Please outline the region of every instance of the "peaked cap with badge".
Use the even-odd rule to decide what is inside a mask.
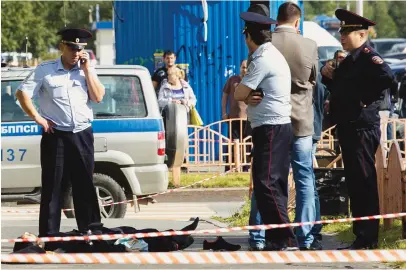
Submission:
[[[362,29],[368,30],[369,27],[372,26],[376,25],[376,23],[353,12],[343,9],[337,9],[335,12],[336,17],[341,21],[341,23],[339,31],[341,33],[346,32],[350,32],[360,30],[364,30]]]
[[[241,12],[240,14],[240,18],[245,21],[245,26],[243,31],[243,35],[248,28],[253,28],[265,30],[270,30],[270,26],[273,24],[277,24],[277,21],[271,18],[270,17],[270,12],[267,6],[263,4],[255,4],[250,6],[246,12]]]
[[[271,18],[270,17],[270,12],[267,6],[263,4],[255,4],[250,6],[246,12],[244,12],[240,13],[240,18],[246,22],[247,23],[253,23],[266,25],[277,24],[277,21]]]
[[[84,29],[74,28],[67,28],[69,29],[64,29],[60,30],[57,34],[61,36],[62,42],[63,43],[67,45],[73,49],[80,50],[84,49],[84,48],[87,44],[87,40],[91,38],[92,38],[92,34],[88,31]]]

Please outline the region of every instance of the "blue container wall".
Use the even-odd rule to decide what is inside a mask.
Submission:
[[[153,55],[156,50],[163,50],[170,49],[176,52],[178,57],[177,63],[188,63],[190,83],[197,97],[197,108],[205,124],[211,123],[221,119],[221,101],[222,89],[228,77],[239,73],[239,65],[242,60],[247,58],[247,51],[242,31],[244,22],[239,18],[239,13],[247,10],[251,1],[208,1],[207,42],[203,40],[204,32],[202,20],[203,16],[202,1],[115,1],[116,14],[115,19],[116,57],[117,64],[136,64],[146,66],[152,74],[154,70],[154,60]],[[270,1],[270,9],[271,17],[276,19],[278,8],[284,1]],[[299,6],[303,9],[303,1],[298,1]]]
[[[211,123],[221,119],[221,101],[222,89],[228,77],[239,73],[239,65],[242,60],[247,58],[248,53],[242,33],[244,22],[239,18],[239,13],[246,10],[249,6],[249,1],[208,1],[207,42],[204,41],[203,10],[202,1],[179,1],[175,2],[169,1],[138,1],[134,2],[119,1],[115,3],[117,14],[124,20],[122,21],[115,15],[116,53],[116,64],[137,64],[144,65],[153,73],[153,55],[156,50],[162,50],[171,49],[177,53],[177,63],[189,63],[189,80],[197,98],[197,108],[205,124]]]
[[[231,76],[239,73],[239,66],[241,61],[247,58],[248,53],[242,33],[244,23],[239,16],[240,12],[247,11],[251,1],[207,1],[208,9],[207,32],[207,41],[204,41],[204,27],[202,21],[204,15],[201,1],[114,1],[116,13],[114,19],[116,50],[116,64],[134,64],[146,66],[152,74],[154,70],[154,61],[153,54],[158,50],[172,49],[177,54],[177,63],[189,63],[189,81],[197,98],[197,108],[205,124],[209,124],[221,120],[221,105],[222,89],[227,79]],[[270,16],[276,20],[278,8],[284,1],[270,1]],[[227,129],[223,126],[223,134],[227,136]],[[303,9],[303,1],[298,1],[299,6]]]

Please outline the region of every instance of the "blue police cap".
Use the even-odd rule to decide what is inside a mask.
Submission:
[[[368,30],[369,26],[373,26],[377,24],[376,23],[353,12],[343,9],[337,9],[335,12],[336,17],[341,21],[339,32],[341,33],[346,32],[350,32],[364,29]]]
[[[270,18],[270,12],[267,6],[263,4],[253,4],[255,5],[251,5],[248,9],[247,12],[244,12],[240,13],[240,18],[246,22],[247,23],[253,23],[266,25],[277,24],[276,20]]]
[[[88,31],[84,29],[70,28],[67,29],[59,30],[57,34],[61,36],[62,42],[66,44],[70,47],[74,49],[81,50],[87,45],[87,39],[92,38],[92,34]]]

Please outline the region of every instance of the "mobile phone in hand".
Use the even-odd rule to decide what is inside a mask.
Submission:
[[[263,99],[264,95],[263,90],[261,89],[256,89],[258,90],[253,90],[252,93],[253,96],[261,96]]]
[[[85,63],[87,60],[81,57],[79,59],[81,64]]]

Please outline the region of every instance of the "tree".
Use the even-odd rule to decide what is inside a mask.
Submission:
[[[1,39],[3,51],[14,51],[21,52],[25,51],[26,37],[28,37],[29,45],[29,51],[33,53],[34,57],[38,57],[41,52],[47,50],[47,39],[52,35],[49,30],[46,23],[42,18],[42,16],[36,16],[35,7],[35,2],[2,2],[1,7],[2,34]]]
[[[377,34],[377,38],[394,37],[400,36],[405,37],[406,35],[406,18],[403,13],[406,9],[406,2],[399,1],[364,1],[363,6],[363,15],[368,18],[376,22],[377,24],[375,28]],[[304,1],[305,11],[305,20],[312,20],[317,15],[335,16],[334,11],[338,8],[345,8],[349,7],[349,10],[356,12],[356,5],[355,1]]]
[[[368,15],[369,18],[377,23],[375,27],[377,34],[377,38],[392,37],[397,37],[398,35],[398,28],[391,16],[389,15],[388,10],[388,2],[380,1],[367,1],[369,2],[364,4],[370,5],[373,9],[373,13],[369,16]]]
[[[406,2],[404,1],[390,1],[388,4],[388,12],[389,14],[397,25],[398,35],[400,37],[406,38],[406,18],[405,14],[406,8]]]
[[[2,35],[1,39],[2,45],[2,51],[14,51],[21,52],[25,51],[25,37],[29,37],[29,52],[33,53],[34,57],[38,57],[47,53],[50,47],[56,47],[60,38],[56,33],[61,29],[65,28],[65,22],[67,27],[79,27],[91,30],[91,26],[89,23],[89,8],[93,13],[93,19],[96,4],[100,5],[100,20],[111,20],[112,16],[112,1],[106,1],[26,1],[22,2],[18,1],[2,1],[1,8]],[[94,42],[92,38],[89,42],[88,48],[94,49]]]

